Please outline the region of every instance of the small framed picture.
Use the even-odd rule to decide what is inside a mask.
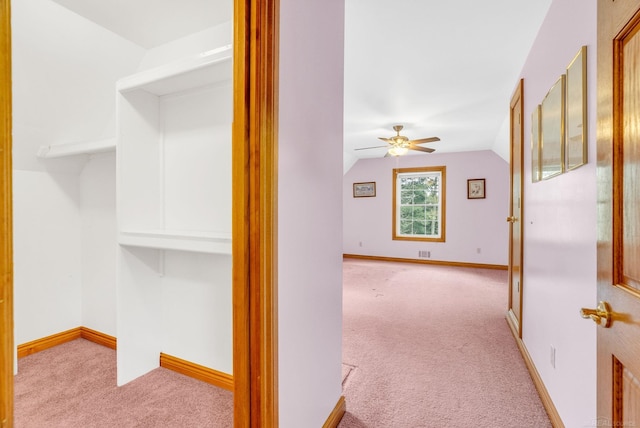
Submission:
[[[467,199],[484,199],[486,196],[485,179],[467,179]]]
[[[353,183],[353,198],[364,197],[376,197],[376,182],[362,182],[360,183]]]

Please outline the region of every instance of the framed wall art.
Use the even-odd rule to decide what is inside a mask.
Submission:
[[[541,179],[545,180],[556,176],[564,172],[564,136],[565,86],[565,75],[563,74],[553,85],[543,100],[541,107]]]
[[[533,110],[531,121],[531,160],[532,182],[538,182],[541,178],[540,156],[541,148],[541,119],[541,105],[539,105]]]
[[[566,120],[565,125],[566,131],[565,152],[566,170],[569,171],[587,163],[587,76],[586,69],[587,47],[583,46],[571,62],[566,71]]]
[[[376,197],[376,182],[361,182],[359,183],[353,183],[353,198],[366,197]]]
[[[467,179],[467,199],[485,199],[486,197],[485,179]]]

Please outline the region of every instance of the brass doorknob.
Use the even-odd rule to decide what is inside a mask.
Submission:
[[[514,216],[510,216],[506,218],[506,221],[512,223],[514,223],[518,221],[518,218]]]
[[[600,301],[596,309],[581,308],[580,313],[583,318],[587,319],[591,319],[597,324],[605,328],[610,327],[612,320],[612,314],[610,306],[606,301]]]

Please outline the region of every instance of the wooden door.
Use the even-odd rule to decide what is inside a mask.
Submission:
[[[598,421],[597,426],[640,426],[640,79],[640,0],[598,0],[598,138],[598,301],[602,303],[599,310],[583,310],[583,316],[591,318],[598,323]]]
[[[520,81],[511,99],[510,108],[510,206],[508,221],[509,225],[509,300],[507,316],[511,329],[518,338],[522,338],[522,220],[522,201],[523,125],[522,121],[523,115],[523,80]]]

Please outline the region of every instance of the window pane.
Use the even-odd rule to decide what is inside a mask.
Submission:
[[[414,220],[423,220],[427,218],[427,207],[423,206],[414,206],[412,210],[412,215]]]
[[[425,235],[427,231],[425,222],[423,221],[414,221],[413,224],[413,234],[416,235]]]
[[[396,223],[394,225],[394,237],[424,239],[444,240],[444,232],[439,229],[445,225],[440,217],[444,215],[444,206],[440,205],[444,198],[444,190],[443,185],[445,181],[445,167],[426,167],[422,168],[394,169],[394,176],[397,180],[394,184],[395,193],[394,206],[394,215]]]
[[[411,206],[402,206],[400,212],[400,216],[401,220],[410,219],[414,218],[413,217],[413,213],[412,208]]]
[[[414,191],[413,198],[413,203],[416,204],[424,204],[426,201],[426,193],[423,191]]]

